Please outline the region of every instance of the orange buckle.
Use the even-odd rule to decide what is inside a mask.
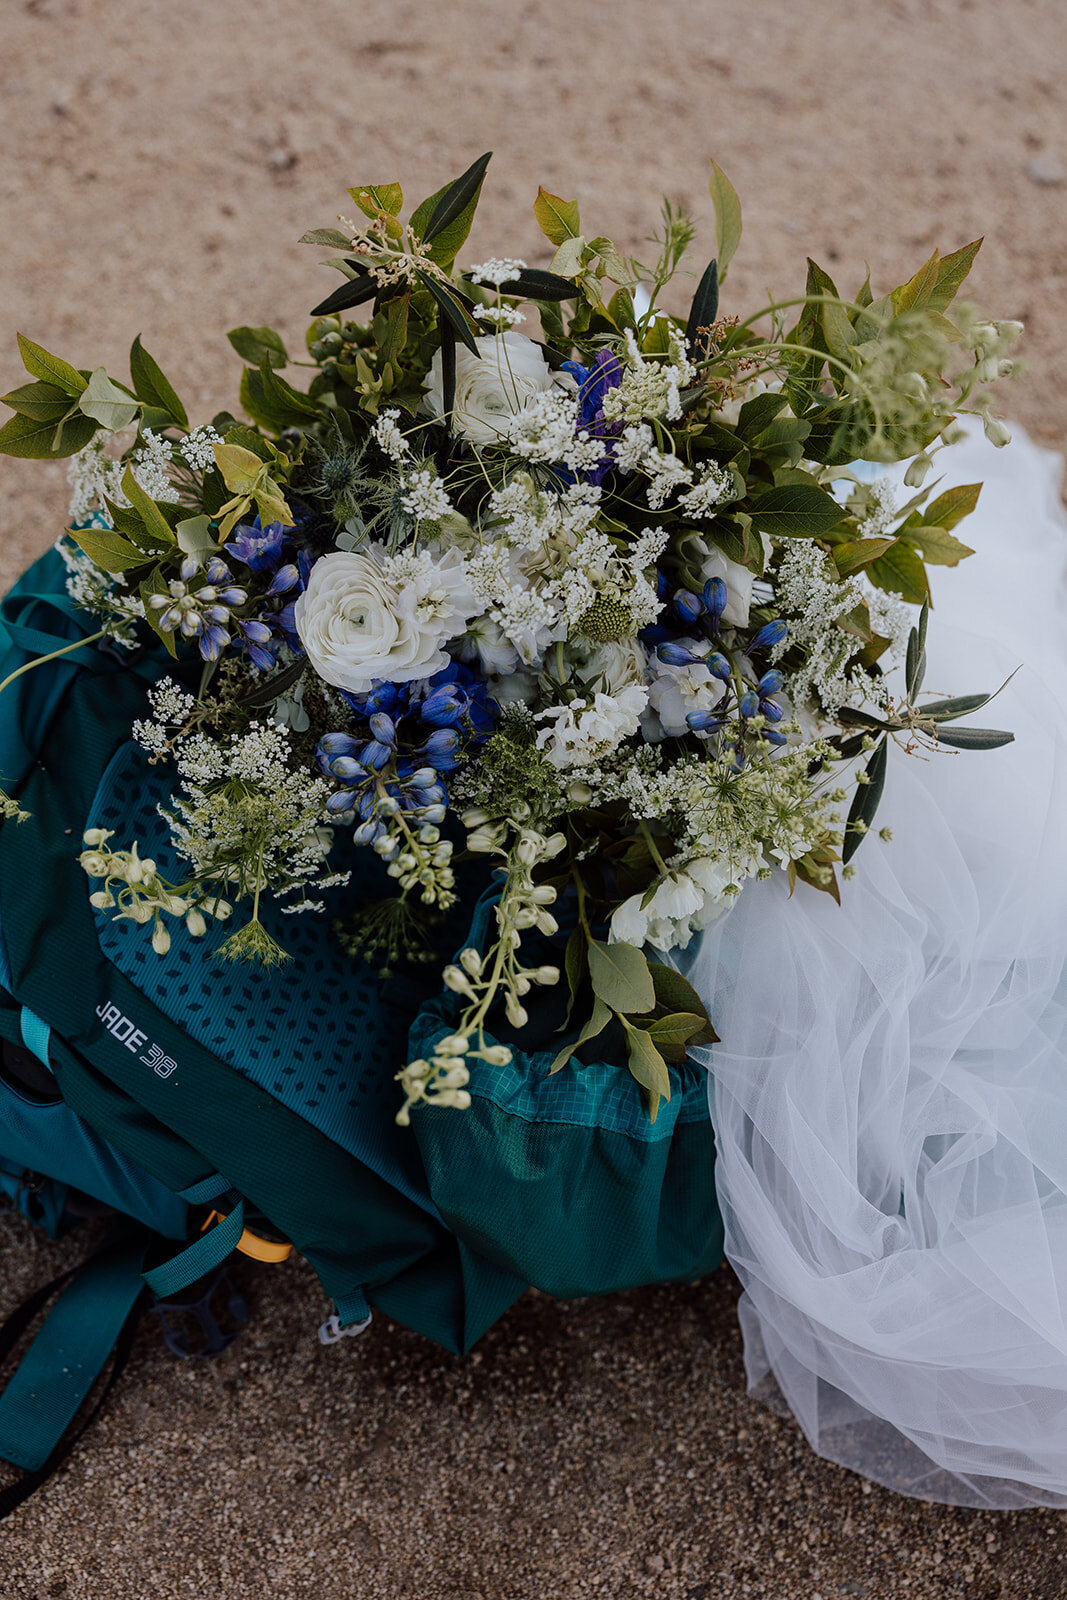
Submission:
[[[277,1264],[287,1260],[293,1253],[292,1243],[264,1239],[245,1228],[236,1247],[239,1251],[252,1258],[262,1262]],[[210,1226],[225,1220],[226,1214],[212,1210],[204,1221],[201,1231],[206,1231]]]

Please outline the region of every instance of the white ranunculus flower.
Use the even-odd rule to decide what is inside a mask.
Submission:
[[[648,664],[648,652],[636,638],[595,644],[580,637],[568,642],[567,657],[573,668],[573,675],[584,683],[595,684],[609,695],[614,695],[634,684],[643,684],[646,679]]]
[[[361,552],[335,552],[322,556],[312,568],[306,589],[294,605],[295,626],[312,667],[326,682],[354,693],[366,693],[376,681],[405,682],[430,676],[449,664],[442,644],[461,633],[478,606],[469,588],[461,555],[454,551],[439,562],[424,554],[418,557],[418,572],[394,573],[392,560],[380,546],[371,545]]]
[[[456,351],[456,387],[452,426],[454,432],[477,446],[504,441],[511,418],[521,412],[532,397],[553,387],[553,375],[537,343],[511,329],[499,335],[487,335],[476,338],[479,356],[460,344]],[[427,408],[437,417],[445,413],[441,351],[436,352],[425,384]]]

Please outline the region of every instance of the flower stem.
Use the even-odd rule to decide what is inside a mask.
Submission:
[[[108,636],[108,629],[101,629],[97,633],[86,636],[48,654],[34,658],[13,671],[0,684],[0,695],[19,677],[27,672],[79,649],[99,641]]]

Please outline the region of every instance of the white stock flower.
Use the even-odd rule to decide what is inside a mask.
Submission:
[[[595,645],[577,636],[567,645],[567,657],[572,666],[574,676],[584,683],[595,684],[607,694],[615,697],[628,687],[645,682],[648,653],[639,641],[630,638]]]
[[[294,615],[297,631],[313,668],[326,682],[354,693],[367,692],[375,681],[405,682],[429,676],[446,666],[449,659],[441,645],[463,632],[470,617],[478,608],[467,582],[462,556],[454,551],[439,562],[424,554],[415,555],[414,563],[390,559],[381,546],[370,545],[365,552],[334,552],[321,557],[312,569],[306,590],[295,603]]]
[[[667,737],[679,737],[689,732],[687,717],[689,713],[711,711],[716,707],[726,692],[725,684],[710,672],[704,661],[678,666],[662,662],[654,653],[649,660],[650,681],[648,707],[643,720],[643,729],[646,740],[655,743]],[[707,655],[712,652],[710,642],[683,638],[680,643],[693,653]]]
[[[538,730],[537,747],[543,751],[550,764],[559,770],[587,765],[612,753],[625,738],[638,731],[648,692],[642,685],[632,684],[616,695],[597,692],[591,701],[580,697],[567,705],[549,707],[535,714],[535,720],[542,722],[551,721],[553,725]]]
[[[705,927],[728,907],[731,898],[726,892],[732,881],[726,865],[698,857],[659,882],[649,902],[642,907],[643,895],[634,895],[617,908],[610,920],[609,941],[629,943],[639,947],[647,943],[664,952],[688,946],[694,932]]]
[[[537,343],[510,329],[498,335],[477,337],[478,356],[462,345],[456,349],[456,383],[452,427],[454,432],[476,445],[503,442],[511,419],[522,411],[530,399],[553,386],[553,375]],[[427,409],[435,416],[444,415],[444,393],[441,351],[435,353],[425,385]]]

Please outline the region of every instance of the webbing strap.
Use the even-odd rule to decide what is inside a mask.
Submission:
[[[42,1469],[53,1453],[111,1353],[144,1285],[141,1275],[146,1245],[144,1236],[126,1237],[90,1259],[65,1289],[0,1396],[0,1458],[33,1473]]]
[[[371,1314],[369,1306],[362,1288],[357,1288],[334,1300],[339,1327],[347,1327],[353,1324],[364,1324],[369,1321]]]
[[[143,1274],[144,1281],[160,1298],[167,1299],[219,1266],[236,1249],[244,1230],[244,1201],[239,1199],[230,1213],[214,1227],[202,1234],[183,1251],[169,1261],[149,1270]]]
[[[232,1187],[230,1181],[217,1172],[179,1191],[179,1196],[193,1206],[205,1204],[229,1192]]]
[[[0,610],[0,621],[15,646],[33,656],[49,655],[76,642],[78,635],[55,633],[33,625],[27,620],[36,612],[51,610],[74,623],[87,636],[86,615],[67,595],[56,594],[11,595],[6,597]],[[107,663],[105,658],[91,646],[70,651],[64,659],[73,664],[103,670]]]
[[[25,1046],[41,1063],[45,1068],[51,1071],[49,1056],[49,1043],[51,1032],[51,1027],[27,1007],[23,1005],[20,1016],[20,1029]]]

